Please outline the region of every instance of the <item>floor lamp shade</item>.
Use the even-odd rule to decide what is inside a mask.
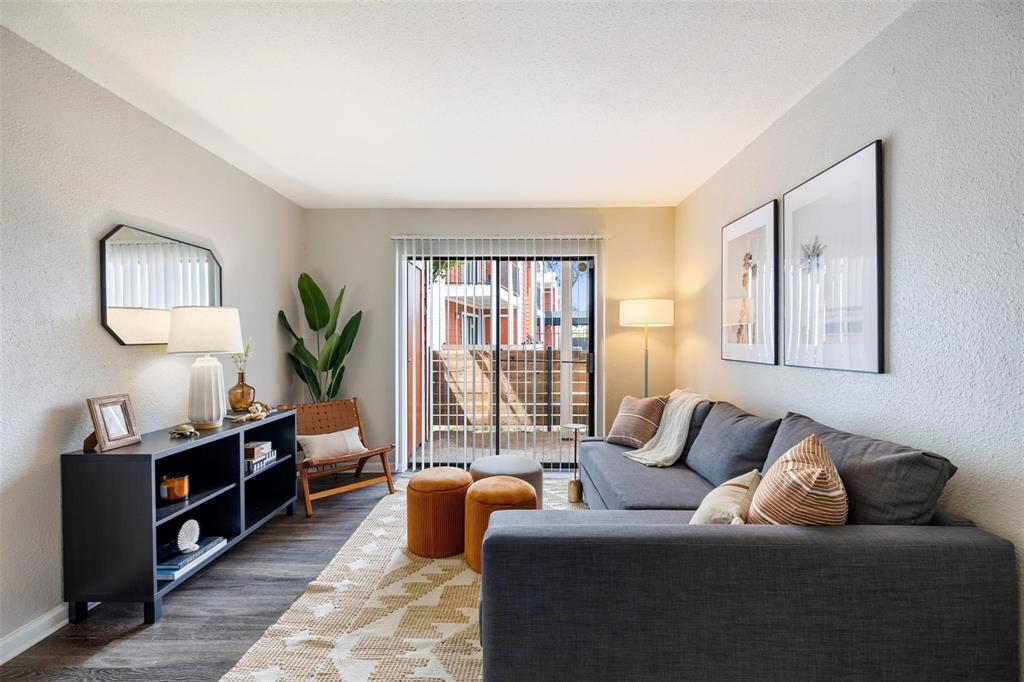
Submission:
[[[648,328],[653,327],[671,327],[674,323],[674,301],[670,299],[632,299],[620,301],[619,320],[620,326],[629,327],[643,327],[644,331],[644,396],[648,396],[648,346]]]
[[[633,299],[620,301],[620,326],[633,327],[671,327],[674,323],[674,301],[670,299]]]
[[[168,344],[168,353],[185,353],[202,354],[191,366],[188,400],[188,418],[198,430],[221,427],[226,411],[226,396],[222,364],[211,354],[242,353],[243,346],[238,309],[226,307],[173,307],[171,314]]]

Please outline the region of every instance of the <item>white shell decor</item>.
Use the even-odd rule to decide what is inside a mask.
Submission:
[[[179,550],[183,553],[189,553],[197,551],[199,547],[197,543],[200,533],[200,528],[198,522],[190,519],[183,524],[178,534],[177,543]]]

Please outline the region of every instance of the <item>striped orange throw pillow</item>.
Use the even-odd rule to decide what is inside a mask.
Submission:
[[[841,479],[826,449],[816,436],[812,434],[792,448],[771,466],[754,493],[747,519],[748,524],[803,525],[842,525],[846,522],[848,510],[848,498]]]
[[[660,424],[663,412],[667,403],[667,397],[638,398],[631,396],[625,396],[621,402],[618,413],[606,438],[607,442],[638,449],[648,442],[656,433]]]

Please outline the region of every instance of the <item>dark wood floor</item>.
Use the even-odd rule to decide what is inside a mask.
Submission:
[[[244,653],[287,609],[330,560],[387,491],[382,484],[315,502],[315,517],[306,520],[299,506],[294,517],[278,516],[165,598],[162,621],[152,626],[142,625],[142,605],[102,604],[92,610],[84,623],[68,626],[0,667],[1,680],[217,680],[232,667]]]

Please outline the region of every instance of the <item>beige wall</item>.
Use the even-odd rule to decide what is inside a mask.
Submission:
[[[185,421],[189,357],[167,355],[162,347],[122,347],[100,327],[98,239],[121,221],[213,248],[224,268],[224,304],[239,307],[244,334],[254,336],[255,353],[247,376],[261,398],[272,402],[285,397],[290,380],[283,359],[286,346],[275,321],[276,309],[295,307],[291,293],[297,275],[302,209],[5,30],[0,28],[2,100],[2,226],[0,232],[2,417],[0,462],[0,638],[62,605],[59,452],[79,447],[91,428],[84,405],[85,397],[128,392],[143,430],[155,430]],[[230,383],[232,364],[223,358]]]
[[[942,504],[1017,543],[1018,558],[1024,559],[1024,350],[1021,331],[1024,310],[1022,242],[1024,195],[1022,180],[1024,101],[1024,4],[922,3],[915,5],[799,103],[678,207],[676,221],[678,313],[683,323],[676,329],[677,380],[767,416],[797,410],[833,426],[933,450],[947,456],[960,468],[948,486]],[[886,339],[889,372],[881,375],[753,365],[719,360],[720,230],[723,225],[791,188],[878,137],[884,140]]]
[[[350,313],[358,308],[364,309],[364,322],[346,373],[341,394],[360,396],[373,440],[392,442],[394,430],[394,248],[392,234],[500,235],[565,234],[608,234],[607,259],[606,421],[610,423],[624,394],[642,392],[642,331],[618,327],[618,301],[625,298],[673,296],[673,208],[622,208],[618,209],[475,209],[315,210],[306,212],[306,267],[322,285],[331,290],[347,285],[346,304]],[[651,331],[651,393],[671,391],[674,376],[673,335],[671,328]]]

